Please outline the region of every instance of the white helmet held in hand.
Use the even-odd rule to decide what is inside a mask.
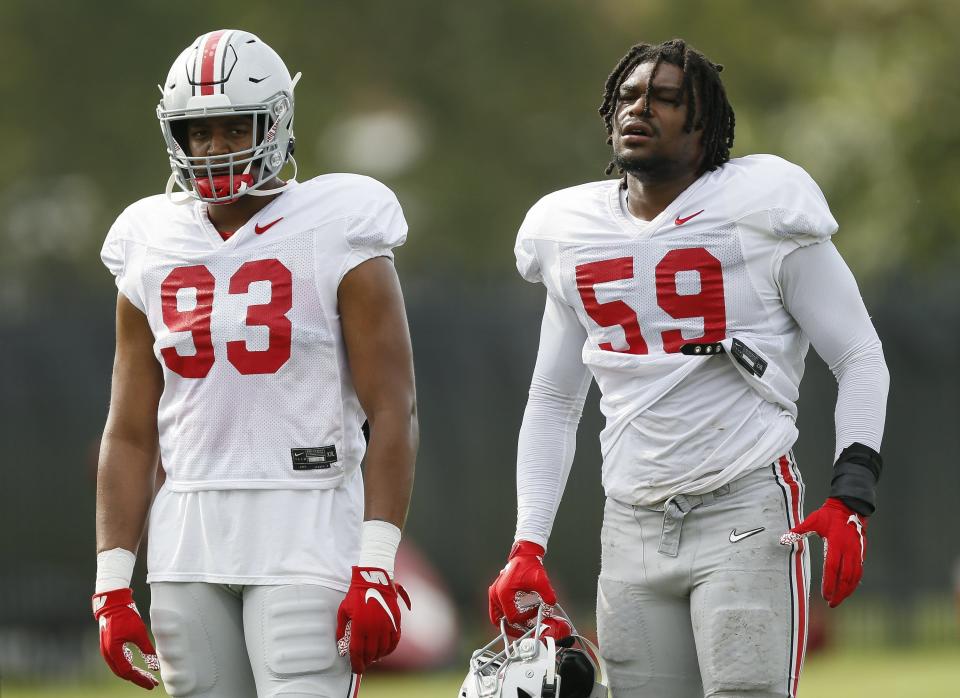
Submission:
[[[258,191],[262,185],[276,177],[288,159],[293,163],[295,177],[296,163],[292,156],[294,143],[293,126],[294,102],[293,91],[300,74],[292,79],[283,61],[273,49],[249,32],[228,29],[204,33],[176,58],[161,89],[162,97],[157,110],[172,172],[166,189],[169,196],[175,184],[194,198],[210,203],[228,203],[245,194],[274,195],[284,187]],[[248,115],[252,120],[253,147],[229,154],[191,155],[187,141],[187,125],[190,120],[214,117]]]
[[[541,606],[535,627],[513,642],[508,637],[505,624],[501,621],[501,634],[471,657],[469,671],[458,693],[458,698],[608,698],[610,694],[605,665],[596,646],[574,631],[570,636],[556,640],[552,637],[541,635],[549,627],[541,623],[543,610]],[[570,620],[559,607],[555,606],[567,621]]]

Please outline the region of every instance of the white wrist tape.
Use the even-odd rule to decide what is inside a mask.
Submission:
[[[384,569],[392,579],[394,575],[395,558],[401,537],[401,530],[393,524],[379,520],[370,520],[363,522],[361,529],[361,548],[358,563],[359,567],[374,567]]]
[[[94,593],[98,594],[117,589],[125,588],[130,586],[136,560],[136,554],[122,548],[115,548],[110,550],[102,552],[97,555],[97,567],[95,587]]]

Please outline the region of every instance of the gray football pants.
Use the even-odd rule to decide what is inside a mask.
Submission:
[[[631,506],[607,499],[602,530],[602,562],[598,585],[597,611],[599,644],[609,671],[613,698],[794,698],[806,644],[809,585],[809,554],[803,541],[792,547],[779,545],[779,536],[802,519],[803,484],[791,453],[707,495],[673,497],[657,509]]]
[[[251,698],[262,697],[309,698],[344,698],[348,693],[352,678],[348,659],[338,656],[335,639],[336,613],[344,593],[315,585],[256,586],[160,582],[151,584],[150,620],[156,643],[164,686],[169,695],[178,698]]]

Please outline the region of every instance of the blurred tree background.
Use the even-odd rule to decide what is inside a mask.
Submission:
[[[301,179],[332,170],[376,176],[396,191],[410,221],[410,239],[397,258],[408,301],[417,362],[422,438],[417,484],[408,531],[443,573],[468,624],[483,619],[485,588],[510,546],[514,516],[513,457],[538,335],[542,290],[523,284],[513,269],[512,240],[527,208],[548,191],[602,177],[609,155],[598,107],[606,76],[630,44],[681,36],[726,67],[723,76],[738,117],[735,155],[773,152],[804,166],[821,185],[842,228],[835,241],[856,274],[885,344],[893,380],[884,452],[887,462],[863,590],[839,613],[866,618],[885,607],[885,638],[956,637],[955,614],[948,606],[953,566],[960,553],[952,507],[960,489],[958,414],[960,309],[955,269],[960,257],[957,124],[960,4],[951,0],[812,0],[802,3],[595,0],[289,1],[282,3],[6,0],[1,5],[0,130],[5,150],[0,176],[0,379],[0,658],[10,659],[33,630],[62,638],[60,628],[89,626],[87,604],[94,570],[92,453],[106,413],[112,356],[114,287],[97,254],[110,222],[131,201],[161,191],[169,173],[154,110],[169,64],[194,37],[213,28],[234,27],[256,32],[304,75],[297,92],[297,152]],[[549,558],[574,608],[588,619],[599,560],[599,417],[593,396],[581,427],[577,466],[560,513]],[[811,359],[801,398],[799,455],[810,487],[808,507],[825,494],[833,447],[833,378],[818,359]],[[915,630],[915,618],[928,618],[937,631]]]

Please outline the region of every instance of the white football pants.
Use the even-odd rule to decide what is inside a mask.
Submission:
[[[809,586],[809,555],[805,542],[792,547],[779,545],[779,536],[801,520],[804,487],[791,453],[707,495],[673,497],[657,509],[631,506],[607,499],[602,530],[602,559],[597,604],[599,646],[609,670],[613,698],[794,698],[806,644]]]
[[[151,584],[150,618],[160,662],[162,679],[167,693],[176,698],[342,698],[347,695],[351,682],[349,659],[338,655],[335,637],[337,609],[344,593],[315,585],[247,586],[194,583],[159,582]]]

